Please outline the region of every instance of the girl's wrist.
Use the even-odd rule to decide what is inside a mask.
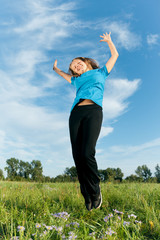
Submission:
[[[106,41],[108,44],[112,42],[111,38],[110,40],[106,40]]]
[[[53,66],[53,70],[56,71],[57,69],[58,68]]]

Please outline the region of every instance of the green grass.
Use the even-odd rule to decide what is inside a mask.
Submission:
[[[85,209],[83,196],[81,196],[78,183],[31,183],[9,182],[0,182],[0,239],[22,239],[27,240],[31,239],[36,240],[55,239],[53,240],[68,239],[94,239],[141,240],[150,239],[160,240],[160,185],[152,183],[117,184],[101,183],[101,187],[103,199],[102,208],[89,212]],[[24,226],[24,230],[18,231],[17,226]],[[107,221],[103,219],[110,214],[112,214]],[[123,212],[123,214],[114,212],[113,209]],[[55,213],[61,213],[60,217],[55,217]],[[127,217],[132,214],[138,216],[129,218]],[[39,229],[35,226],[39,223]],[[67,219],[62,218],[63,216]]]

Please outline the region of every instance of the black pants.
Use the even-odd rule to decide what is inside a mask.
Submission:
[[[102,123],[103,115],[102,107],[94,103],[89,105],[79,105],[81,106],[76,105],[72,111],[69,118],[69,126],[72,151],[73,156],[77,171],[81,192],[87,202],[91,200],[95,200],[99,194],[100,190],[99,186],[100,178],[98,174],[98,170],[97,163],[95,157],[95,150],[96,144],[101,128]]]

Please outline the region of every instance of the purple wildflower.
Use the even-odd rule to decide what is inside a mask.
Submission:
[[[137,218],[137,216],[133,214],[129,215],[128,214],[128,218],[135,217],[133,218]]]
[[[95,237],[95,234],[97,233],[93,232],[88,234],[90,235],[88,236]]]
[[[131,222],[124,221],[123,224],[124,226],[128,226],[130,223]]]
[[[62,218],[66,220],[68,219],[70,215],[66,212],[61,212],[59,213],[54,213],[56,214],[51,213],[51,215],[58,218]]]
[[[106,223],[109,219],[109,217],[107,215],[105,218],[104,216],[104,220]]]
[[[55,228],[57,230],[55,231],[62,232],[63,228],[62,226]]]
[[[69,232],[69,238],[67,239],[76,239],[77,238],[77,234],[76,236],[74,232]]]
[[[19,226],[17,227],[18,231],[24,231],[25,229],[25,227],[23,226]]]
[[[124,214],[124,213],[117,210],[118,209],[113,209],[113,210],[115,213]]]
[[[112,230],[111,229],[111,228],[106,229],[109,230],[105,232],[106,234],[112,236],[110,235],[117,233]]]
[[[113,214],[109,214],[108,216],[104,217],[104,221],[106,222],[110,219],[109,218],[113,217]]]
[[[107,216],[109,217],[113,217],[113,214],[112,213]]]
[[[75,222],[71,222],[73,223],[70,223],[70,225],[73,225],[79,227],[79,223]]]
[[[140,223],[141,224],[143,222],[135,220],[135,223]]]
[[[45,226],[47,230],[52,230],[54,228],[51,226]]]
[[[37,223],[36,224],[36,228],[41,228],[41,225]]]

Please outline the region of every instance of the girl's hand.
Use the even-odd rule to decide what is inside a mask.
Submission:
[[[104,38],[99,41],[101,42],[102,41],[107,42],[107,43],[111,41],[111,36],[110,38],[111,31],[109,34],[105,33],[107,34],[103,34],[103,36],[99,36],[102,38]]]
[[[53,66],[53,70],[55,70],[57,67],[57,59],[56,59]]]

